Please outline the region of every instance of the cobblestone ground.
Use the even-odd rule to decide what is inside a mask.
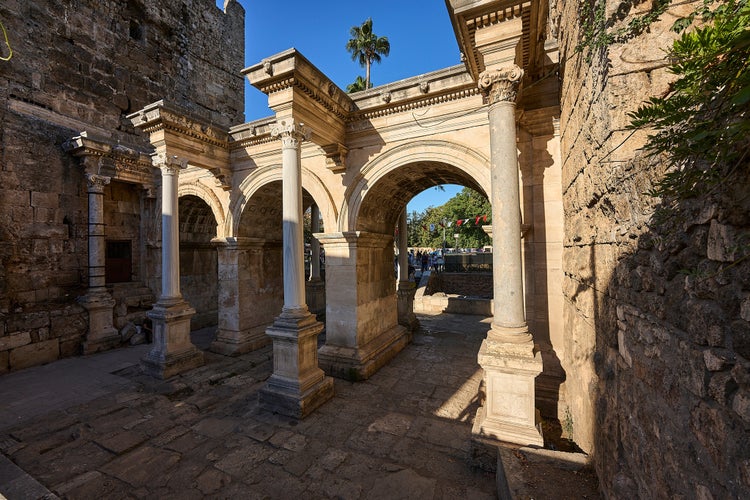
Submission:
[[[0,452],[57,496],[68,498],[295,498],[349,498],[353,499],[416,498],[496,498],[495,474],[472,467],[469,458],[471,425],[478,405],[477,396],[481,373],[475,357],[488,326],[480,317],[441,317],[420,316],[423,328],[405,350],[366,382],[353,383],[335,379],[335,397],[309,417],[300,422],[259,410],[256,395],[272,372],[271,347],[235,358],[206,353],[206,366],[163,382],[142,376],[137,365],[118,367],[114,375],[131,381],[92,401],[47,413],[0,431]]]

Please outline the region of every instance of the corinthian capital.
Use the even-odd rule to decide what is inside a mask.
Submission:
[[[175,175],[179,173],[179,170],[187,168],[187,159],[180,158],[176,156],[163,153],[158,153],[152,157],[152,162],[154,166],[160,168],[162,172],[162,175]]]
[[[479,88],[488,99],[490,105],[499,102],[515,102],[519,85],[524,73],[523,69],[515,65],[511,65],[498,69],[487,70],[480,74],[478,84]]]
[[[293,121],[282,120],[274,125],[271,130],[271,136],[274,137],[280,136],[282,140],[282,147],[298,147],[303,140],[309,140],[311,133],[311,129],[302,123],[297,123]]]
[[[95,193],[102,194],[104,191],[104,187],[110,183],[111,177],[88,173],[84,175],[86,175],[87,183],[87,193]]]

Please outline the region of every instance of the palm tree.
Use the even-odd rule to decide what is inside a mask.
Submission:
[[[370,69],[372,62],[381,62],[381,55],[388,56],[390,51],[390,44],[387,37],[379,37],[372,32],[372,19],[368,18],[361,26],[353,26],[350,30],[351,39],[346,43],[346,50],[352,54],[352,60],[358,60],[359,64],[366,68],[365,89],[371,88],[370,77]]]
[[[367,83],[362,76],[357,76],[356,80],[351,84],[348,85],[346,89],[347,93],[352,93],[361,91],[367,89]]]

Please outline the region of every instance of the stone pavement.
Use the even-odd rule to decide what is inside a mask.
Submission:
[[[228,357],[206,352],[206,365],[164,382],[141,375],[137,362],[149,346],[126,348],[107,353],[70,359],[0,377],[0,493],[12,500],[44,498],[294,498],[394,499],[399,498],[497,498],[495,474],[474,467],[470,459],[471,427],[478,404],[477,394],[482,375],[475,356],[489,325],[489,318],[443,314],[438,316],[419,315],[423,327],[404,351],[367,381],[355,383],[335,379],[335,397],[302,422],[259,410],[256,395],[272,372],[272,353],[270,347],[237,357]]]

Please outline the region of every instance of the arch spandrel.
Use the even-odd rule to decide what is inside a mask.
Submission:
[[[358,230],[385,233],[390,233],[397,220],[399,213],[412,197],[428,188],[443,184],[457,184],[467,186],[487,196],[490,192],[491,179],[489,159],[481,153],[465,146],[447,141],[429,140],[403,144],[387,151],[364,166],[347,192],[341,209],[338,230],[342,232]]]
[[[237,190],[237,197],[232,200],[225,226],[225,235],[230,236],[237,236],[242,215],[252,196],[266,185],[270,183],[283,180],[281,164],[261,167],[254,171],[241,182]],[[313,199],[318,206],[325,228],[332,228],[337,226],[338,213],[330,193],[320,178],[313,172],[303,166],[301,170],[302,187]]]
[[[208,187],[198,182],[182,183],[178,186],[178,198],[191,195],[199,198],[205,202],[210,208],[216,222],[216,237],[221,238],[226,237],[225,233],[226,219],[225,210],[218,196]]]

